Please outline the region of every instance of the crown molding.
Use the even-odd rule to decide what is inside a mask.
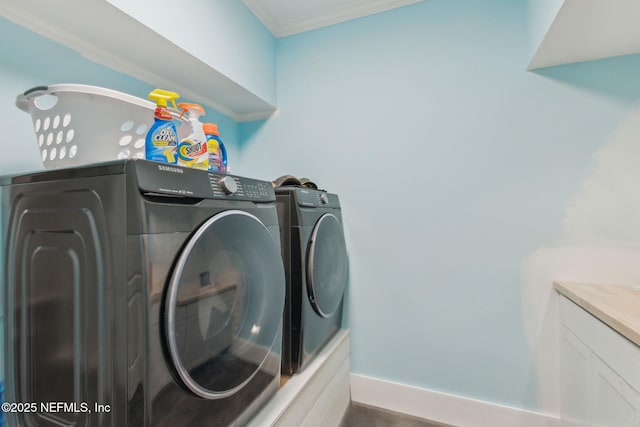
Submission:
[[[280,38],[299,33],[320,28],[377,13],[419,2],[424,0],[373,0],[367,1],[349,0],[345,0],[342,6],[327,10],[326,12],[311,16],[304,14],[300,14],[299,18],[283,21],[278,20],[278,9],[271,9],[265,5],[263,0],[242,0],[245,5],[253,12],[272,33],[276,37]],[[319,3],[323,0],[317,0]]]

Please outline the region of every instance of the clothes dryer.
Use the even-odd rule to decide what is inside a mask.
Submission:
[[[341,209],[338,196],[324,191],[294,186],[283,186],[276,189],[282,251],[287,287],[283,327],[282,374],[291,375],[305,367],[328,341],[341,327],[342,318],[343,296],[348,282],[348,260],[342,222]]]
[[[137,160],[129,160],[71,169],[52,170],[13,178],[3,189],[3,226],[7,237],[4,293],[6,312],[5,347],[6,401],[36,403],[33,410],[6,414],[10,426],[216,426],[243,425],[277,389],[280,377],[282,316],[285,290],[274,189],[269,182]],[[60,401],[64,406],[41,406]]]

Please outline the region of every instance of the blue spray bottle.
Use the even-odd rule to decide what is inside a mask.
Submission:
[[[170,101],[176,109],[175,100],[180,96],[176,93],[158,89],[156,89],[150,93],[148,98],[156,102],[156,107],[154,115],[155,119],[154,123],[149,130],[146,137],[145,146],[145,159],[163,163],[176,164],[177,160],[176,156],[178,139],[176,126],[173,121],[173,118],[167,104]]]

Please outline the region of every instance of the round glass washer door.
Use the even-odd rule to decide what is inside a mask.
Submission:
[[[307,290],[310,302],[315,311],[324,318],[331,317],[339,307],[348,281],[348,261],[345,241],[341,222],[332,214],[325,214],[315,223],[308,245],[306,263]]]
[[[202,398],[211,399],[224,398],[237,392],[256,375],[267,358],[273,357],[272,348],[281,330],[285,291],[285,280],[279,244],[261,221],[251,214],[236,210],[229,210],[211,217],[194,232],[179,255],[169,281],[165,303],[165,334],[171,359],[179,376],[189,390]]]

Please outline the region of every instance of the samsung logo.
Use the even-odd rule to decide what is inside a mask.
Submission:
[[[158,169],[162,171],[165,171],[170,172],[183,174],[185,172],[180,168],[162,165],[158,165]]]

